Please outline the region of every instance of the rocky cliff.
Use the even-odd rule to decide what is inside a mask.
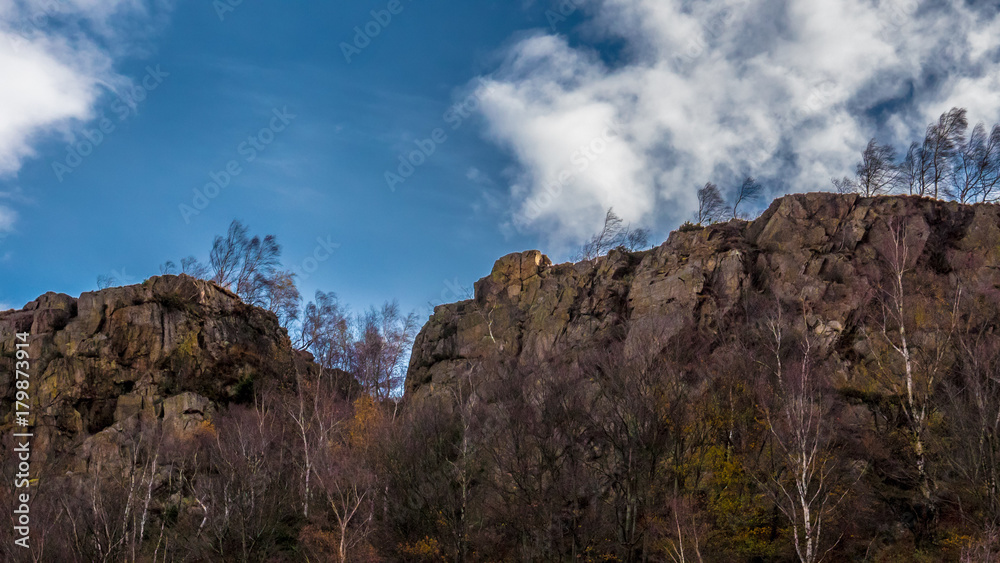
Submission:
[[[246,305],[233,294],[209,282],[182,275],[155,277],[137,285],[81,294],[78,300],[63,294],[47,293],[18,311],[0,312],[0,423],[7,435],[14,422],[16,333],[30,333],[30,401],[34,417],[33,462],[40,464],[49,461],[70,472],[87,472],[91,463],[116,451],[122,430],[135,429],[137,424],[175,436],[195,430],[220,403],[251,400],[254,381],[282,381],[293,376],[296,364],[302,370],[316,369],[307,355],[295,352],[276,317],[266,311]]]
[[[887,257],[897,245],[907,269],[918,279],[922,289],[909,298],[910,307],[952,297],[959,287],[968,294],[995,300],[1000,276],[1000,205],[963,205],[917,197],[865,197],[814,192],[778,198],[758,219],[749,222],[738,220],[701,227],[688,226],[672,234],[660,247],[641,252],[614,251],[595,260],[555,265],[538,250],[509,255],[497,261],[490,275],[476,283],[473,300],[439,306],[415,341],[406,384],[406,395],[418,399],[436,394],[496,350],[519,361],[541,361],[556,355],[569,361],[580,351],[639,320],[656,317],[667,337],[688,329],[710,337],[724,332],[748,294],[765,295],[779,303],[794,303],[806,314],[792,322],[821,337],[833,362],[842,360],[860,347],[859,319],[885,283]]]

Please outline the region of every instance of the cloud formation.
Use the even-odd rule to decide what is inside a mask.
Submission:
[[[562,4],[577,5],[586,20],[570,39],[547,29],[514,41],[488,87],[495,91],[482,99],[489,137],[511,153],[519,165],[510,187],[514,206],[511,222],[518,228],[538,232],[558,243],[573,243],[596,231],[609,206],[630,223],[671,224],[689,218],[695,206],[695,189],[709,180],[732,188],[744,174],[757,176],[773,193],[830,189],[830,178],[850,172],[866,142],[875,135],[902,148],[921,135],[926,124],[952,106],[967,107],[972,121],[996,122],[1000,116],[1000,22],[996,8],[985,2],[897,0],[569,0]],[[569,23],[550,17],[556,27]]]
[[[0,177],[15,175],[26,157],[34,156],[33,145],[46,133],[66,129],[71,122],[91,119],[93,107],[102,94],[122,87],[129,81],[114,70],[117,57],[123,56],[129,33],[137,21],[145,21],[150,15],[150,3],[138,0],[0,0],[0,67],[5,72],[0,87],[0,146]]]
[[[4,205],[0,204],[0,236],[7,232],[11,231],[17,218],[17,213],[12,209]]]

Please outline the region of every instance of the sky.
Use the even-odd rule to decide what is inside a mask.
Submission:
[[[767,188],[758,210],[781,193],[830,190],[830,178],[849,174],[869,138],[904,148],[935,118],[953,106],[966,107],[971,122],[1000,122],[1000,17],[991,2],[895,0],[477,0],[365,0],[357,2],[204,0],[0,0],[0,310],[23,305],[48,290],[75,295],[94,290],[101,275],[134,284],[159,273],[160,264],[192,255],[206,261],[212,240],[237,218],[258,235],[275,234],[307,300],[316,290],[333,291],[355,312],[394,298],[425,320],[433,305],[458,300],[506,253],[538,248],[560,263],[597,230],[610,206],[630,224],[648,228],[656,245],[694,213],[696,189],[710,180],[729,190],[750,174]]]

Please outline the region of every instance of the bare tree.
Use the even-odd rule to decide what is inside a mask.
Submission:
[[[697,190],[698,208],[696,215],[696,220],[697,224],[710,224],[718,221],[727,215],[729,211],[726,206],[720,191],[717,185],[709,182]]]
[[[843,194],[858,193],[858,187],[855,181],[846,176],[842,178],[832,178],[831,181],[838,193]]]
[[[892,398],[897,398],[907,423],[914,455],[918,485],[924,501],[930,506],[933,487],[927,465],[927,431],[933,409],[932,396],[939,379],[955,327],[956,315],[954,309],[943,314],[952,321],[950,326],[932,326],[927,323],[920,327],[924,333],[933,333],[933,338],[924,336],[919,347],[913,347],[911,340],[913,305],[911,296],[907,289],[906,277],[918,257],[911,255],[910,250],[919,234],[908,231],[902,219],[894,219],[886,225],[885,238],[875,246],[884,263],[887,282],[881,285],[880,310],[876,319],[878,330],[877,335],[867,334],[881,383]]]
[[[861,195],[868,197],[890,193],[897,184],[899,172],[895,164],[896,156],[896,150],[890,145],[880,145],[873,137],[862,154],[862,160],[857,166],[856,172],[857,182]]]
[[[759,199],[763,192],[763,186],[757,182],[755,178],[747,176],[737,190],[732,208],[733,218],[744,218],[745,212],[742,216],[739,210],[740,206]]]
[[[357,338],[353,345],[350,370],[368,393],[377,401],[389,400],[397,393],[404,377],[406,368],[405,360],[417,328],[416,315],[412,312],[405,316],[400,312],[398,301],[384,303],[381,309],[372,308],[366,313],[356,319]]]
[[[322,492],[336,528],[338,541],[337,550],[338,560],[342,563],[348,561],[348,555],[365,541],[373,529],[374,513],[374,498],[377,488],[377,477],[367,459],[368,450],[372,448],[383,422],[380,410],[370,397],[364,397],[354,402],[354,414],[341,422],[329,418],[323,426],[325,434],[317,443],[313,468],[319,490]]]
[[[285,420],[262,401],[250,407],[234,405],[215,419],[217,431],[210,453],[211,473],[199,483],[195,496],[204,506],[205,519],[203,527],[206,541],[217,558],[237,558],[244,561],[267,560],[276,550],[281,531],[281,522],[295,514],[294,490],[287,487],[289,471],[292,467],[287,445],[293,437],[286,433]]]
[[[930,183],[933,187],[933,198],[939,198],[943,189],[950,180],[952,172],[952,159],[962,143],[968,126],[967,111],[963,108],[953,108],[940,116],[938,123],[933,123],[928,126],[923,146],[923,150],[929,165],[930,175]]]
[[[351,332],[351,322],[346,311],[339,304],[336,294],[332,292],[326,293],[317,290],[314,300],[305,306],[299,333],[294,343],[297,348],[310,351],[320,365],[327,369],[350,369],[353,340]]]
[[[992,133],[988,134],[984,125],[980,122],[972,130],[967,140],[963,140],[955,151],[950,182],[947,192],[950,197],[963,203],[978,201],[989,201],[994,199],[994,192],[1000,179],[1000,125],[994,127]]]
[[[964,485],[963,491],[969,500],[963,503],[963,513],[975,523],[984,537],[995,535],[1000,525],[1000,339],[993,332],[998,315],[996,310],[978,303],[966,308],[969,321],[957,337],[958,363],[954,378],[947,382],[948,408],[946,414],[951,432],[949,437],[950,451],[946,461]],[[1000,543],[994,543],[994,549],[1000,549]]]
[[[263,280],[260,303],[262,307],[274,313],[283,327],[289,327],[293,321],[297,320],[299,315],[299,305],[301,298],[295,283],[295,274],[290,271],[276,271],[273,276]]]
[[[181,260],[181,273],[197,278],[202,279],[206,277],[208,273],[208,268],[193,256],[189,256]]]
[[[864,197],[870,197],[890,193],[896,186],[901,176],[900,168],[895,164],[896,156],[895,149],[890,145],[880,145],[873,137],[862,152],[862,160],[857,164],[854,178],[832,179],[833,183],[839,193],[858,193]]]
[[[159,266],[160,275],[175,275],[179,272],[196,278],[203,279],[207,276],[208,268],[202,264],[194,256],[189,256],[181,259],[179,270],[177,265],[174,261],[169,260]]]
[[[259,304],[263,300],[268,282],[275,276],[279,264],[280,248],[274,235],[267,235],[262,240],[259,236],[248,237],[248,228],[236,219],[231,224],[225,237],[221,236],[216,237],[210,256],[210,262],[213,275],[212,281],[233,291],[249,304]]]
[[[775,406],[764,409],[767,427],[778,450],[778,469],[769,474],[764,485],[781,511],[791,522],[795,551],[801,563],[815,563],[823,558],[823,527],[828,518],[850,489],[836,482],[836,469],[829,451],[830,435],[829,405],[823,400],[817,372],[813,364],[811,344],[807,335],[803,341],[801,359],[786,366],[782,364],[782,343],[781,320],[779,315],[768,324],[774,340],[772,349],[778,361],[776,365],[776,386],[769,398]]]
[[[613,208],[608,208],[602,229],[596,234],[582,247],[577,256],[577,260],[589,260],[608,253],[611,249],[620,248],[630,252],[642,249],[648,246],[649,232],[642,228],[633,229],[628,225],[624,225],[622,218],[613,212]]]
[[[919,143],[913,142],[899,167],[899,182],[902,188],[906,189],[910,195],[926,196],[929,192],[931,183],[931,169],[929,160],[923,146]]]
[[[268,235],[262,238],[248,235],[248,228],[239,221],[234,219],[225,236],[216,237],[210,255],[212,281],[234,292],[246,303],[268,309],[277,315],[282,325],[286,327],[297,318],[300,297],[291,272],[278,269],[281,250],[274,235]],[[185,263],[194,271],[201,267],[196,260],[191,259]]]
[[[239,220],[234,220],[230,225],[225,237],[217,236],[213,244],[210,255],[210,265],[213,281],[221,286],[231,289],[234,284],[236,274],[239,270],[243,251],[248,239],[247,235],[248,229]]]

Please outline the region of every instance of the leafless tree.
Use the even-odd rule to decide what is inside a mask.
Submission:
[[[963,140],[955,150],[952,172],[947,192],[950,197],[963,203],[992,200],[997,186],[1000,181],[1000,125],[994,127],[992,133],[988,134],[984,125],[980,122],[972,130],[967,140]]]
[[[830,406],[822,397],[819,376],[813,362],[812,346],[808,336],[803,339],[801,359],[783,366],[783,339],[781,318],[777,316],[767,325],[774,340],[771,347],[777,359],[775,366],[776,383],[773,394],[768,397],[773,405],[765,408],[767,427],[778,452],[778,468],[768,475],[764,485],[781,511],[791,522],[795,551],[802,563],[814,563],[820,560],[830,548],[823,550],[823,525],[850,489],[837,482],[834,458],[829,450],[831,431],[828,413]]]
[[[758,200],[763,193],[763,186],[752,177],[746,177],[736,192],[732,208],[733,218],[745,218],[746,213],[740,214],[740,206]]]
[[[309,518],[309,510],[313,495],[313,474],[316,470],[317,458],[321,458],[324,449],[330,441],[339,439],[337,433],[349,415],[348,406],[339,393],[336,385],[322,377],[310,378],[296,370],[296,393],[288,402],[286,409],[293,423],[302,447],[301,470],[303,489],[302,509],[304,518]]]
[[[630,252],[642,249],[648,246],[649,232],[642,228],[633,229],[624,223],[622,218],[613,212],[613,208],[608,208],[602,229],[596,234],[582,247],[577,256],[577,260],[589,260],[608,253],[611,249],[620,248]]]
[[[348,561],[348,556],[366,541],[374,526],[375,508],[375,495],[378,488],[377,476],[371,465],[369,452],[374,448],[384,422],[380,408],[370,397],[363,397],[354,402],[354,415],[343,418],[327,416],[326,422],[316,419],[325,435],[316,442],[313,468],[318,490],[324,497],[326,506],[336,528],[338,560],[342,563]]]
[[[112,439],[118,441],[119,451],[112,454],[94,456],[91,470],[81,484],[80,495],[64,498],[62,503],[69,527],[72,531],[72,548],[79,555],[96,560],[136,560],[140,555],[147,526],[152,521],[151,504],[159,466],[161,441],[158,432],[123,432]]]
[[[952,172],[952,161],[956,152],[962,144],[968,125],[967,110],[963,108],[953,108],[941,116],[937,123],[933,123],[928,126],[923,146],[923,151],[929,165],[930,175],[930,183],[933,187],[933,197],[938,199],[950,180]]]
[[[283,417],[261,399],[251,407],[234,405],[216,417],[216,431],[210,454],[211,472],[200,479],[195,496],[204,506],[205,519],[202,533],[217,558],[237,558],[241,560],[266,560],[276,551],[281,522],[294,514],[296,488],[287,488],[291,465],[288,444],[294,438],[287,433]]]
[[[279,264],[280,248],[274,235],[268,235],[263,238],[248,235],[248,228],[236,219],[230,225],[226,235],[216,237],[210,255],[210,263],[212,274],[212,281],[233,291],[249,304],[258,304],[263,298],[268,280],[273,277]]]
[[[899,184],[911,195],[925,196],[929,193],[931,184],[931,172],[930,161],[922,145],[914,141],[910,146],[903,160],[899,166]]]
[[[369,394],[379,402],[391,399],[398,392],[405,374],[407,353],[418,328],[415,314],[411,313],[404,316],[401,312],[397,301],[384,303],[381,309],[372,308],[366,313],[356,319],[356,339],[353,344],[350,370]]]
[[[954,378],[946,384],[948,399],[946,414],[951,432],[949,437],[950,451],[947,462],[956,475],[960,477],[970,501],[963,504],[963,511],[978,527],[984,537],[995,535],[1000,525],[1000,339],[992,332],[998,316],[996,309],[974,301],[970,306],[965,306],[967,322],[957,337],[958,363]],[[994,547],[1000,550],[1000,542]]]
[[[880,145],[873,137],[862,152],[862,160],[857,164],[854,178],[832,179],[833,183],[839,193],[858,193],[864,197],[871,197],[892,192],[898,183],[901,176],[900,168],[895,164],[896,156],[895,149],[890,145]]]
[[[263,238],[248,235],[248,228],[239,221],[234,219],[225,236],[216,237],[210,255],[211,279],[219,285],[233,291],[246,303],[265,308],[276,314],[281,324],[287,328],[298,316],[299,294],[295,284],[293,273],[279,269],[280,248],[274,235],[268,235]],[[200,266],[196,260],[190,259],[185,265],[198,272]]]
[[[189,256],[181,260],[181,273],[197,278],[204,279],[208,273],[208,268],[193,256]]]
[[[659,487],[666,488],[675,502],[681,497],[693,468],[692,458],[706,436],[703,427],[695,419],[691,403],[694,392],[679,366],[681,362],[673,357],[677,352],[666,336],[666,321],[662,317],[629,322],[627,339],[607,346],[584,363],[583,370],[599,385],[593,405],[586,409],[600,445],[607,457],[595,466],[606,479],[621,561],[646,560],[650,554],[649,523],[660,503],[668,500],[653,493]],[[683,536],[678,536],[675,549],[682,558],[687,551],[683,546]]]
[[[876,319],[877,334],[867,333],[881,383],[893,398],[898,398],[900,407],[905,416],[914,453],[917,477],[922,497],[929,505],[933,488],[927,465],[927,431],[933,408],[932,397],[940,376],[955,327],[956,315],[954,310],[944,312],[943,316],[951,320],[950,324],[942,326],[921,325],[922,332],[935,334],[933,338],[923,338],[922,346],[915,348],[911,341],[913,302],[907,287],[906,278],[917,258],[910,250],[919,234],[909,231],[903,219],[896,218],[885,224],[885,237],[875,246],[884,264],[887,281],[882,284],[879,298],[880,310]],[[928,316],[935,311],[925,311]]]
[[[718,221],[727,215],[729,211],[726,206],[720,191],[716,184],[710,183],[706,183],[704,187],[698,189],[697,195],[698,203],[698,209],[696,215],[696,220],[697,224],[710,224]]]
[[[276,271],[272,276],[263,280],[263,286],[260,306],[274,313],[277,317],[281,326],[289,327],[293,321],[297,320],[299,313],[299,305],[301,298],[295,283],[295,274],[289,271]]]
[[[843,194],[858,193],[858,186],[854,180],[846,176],[842,178],[832,178],[831,181],[838,193]]]
[[[313,300],[304,307],[300,329],[294,343],[298,349],[310,351],[320,365],[327,369],[350,369],[352,344],[351,321],[347,312],[340,304],[335,293],[317,291]]]
[[[896,156],[896,150],[890,145],[881,145],[873,138],[862,153],[862,159],[857,166],[856,172],[857,184],[860,194],[866,197],[890,193],[896,186],[899,176],[899,172],[895,164]]]

